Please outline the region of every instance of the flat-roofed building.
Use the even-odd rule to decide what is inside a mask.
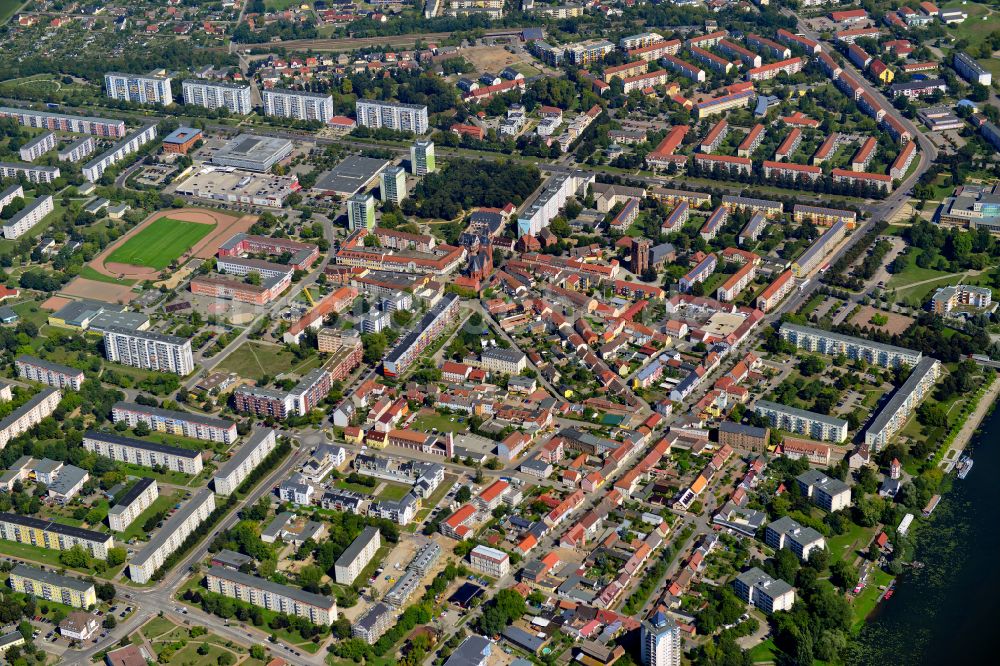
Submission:
[[[151,505],[159,495],[157,482],[153,478],[144,477],[129,489],[108,512],[108,522],[112,531],[120,532],[125,530],[137,517]]]
[[[506,552],[493,548],[482,545],[477,545],[469,554],[470,562],[473,568],[494,578],[503,578],[510,570],[510,560],[509,556]]]
[[[358,124],[365,127],[374,128],[379,128],[383,127],[394,130],[414,133],[419,135],[427,132],[429,127],[428,120],[428,109],[426,105],[409,104],[387,101],[370,100],[359,98],[356,103],[356,113]]]
[[[274,137],[268,137],[245,134],[240,134],[231,140],[213,154],[210,163],[255,172],[268,172],[276,164],[290,155],[293,149],[293,144],[289,139]]]
[[[157,126],[154,122],[133,132],[114,145],[109,149],[86,163],[82,168],[84,178],[93,183],[97,183],[106,170],[115,164],[123,160],[128,156],[135,153],[144,145],[154,140],[157,135]]]
[[[213,486],[216,493],[223,495],[229,495],[235,492],[251,473],[277,446],[276,431],[270,428],[262,428],[255,431],[246,443],[241,446],[237,451],[219,470],[213,478]]]
[[[107,558],[108,551],[113,545],[113,539],[111,535],[28,516],[9,513],[0,513],[0,538],[19,543],[54,550],[68,550],[79,544],[92,556],[103,560]]]
[[[33,381],[39,382],[55,388],[79,390],[85,378],[83,371],[78,369],[44,360],[27,354],[22,354],[16,358],[15,365],[19,377]]]
[[[846,223],[842,221],[836,223],[828,229],[818,238],[798,257],[792,262],[792,272],[797,277],[805,277],[812,271],[820,266],[821,262],[833,251],[836,245],[844,236],[847,230]]]
[[[250,85],[246,83],[241,84],[219,81],[189,79],[182,81],[182,90],[184,103],[203,107],[209,109],[227,108],[232,114],[247,115],[252,112],[251,91]]]
[[[336,601],[331,597],[310,593],[295,587],[280,584],[225,567],[213,566],[205,573],[207,590],[276,612],[305,618],[314,624],[327,627],[336,620]]]
[[[362,532],[342,554],[334,564],[336,582],[345,585],[351,585],[375,556],[381,545],[381,534],[379,528],[368,526]]]
[[[207,488],[201,488],[168,519],[142,550],[133,556],[129,565],[129,577],[134,581],[141,584],[149,581],[170,555],[180,547],[187,538],[215,509],[215,495]]]
[[[28,232],[54,210],[53,196],[45,195],[34,200],[8,220],[3,222],[3,234],[6,239],[16,239]]]
[[[151,430],[170,433],[191,438],[232,444],[237,438],[236,424],[228,420],[202,415],[141,405],[135,403],[119,402],[112,407],[112,417],[114,422],[123,421],[132,429],[140,422],[145,423]]]
[[[370,645],[374,645],[383,634],[392,626],[394,614],[391,607],[381,602],[377,602],[361,615],[352,626],[352,636],[360,639]]]
[[[922,357],[921,352],[887,344],[870,341],[865,339],[792,323],[784,323],[779,330],[782,339],[792,343],[798,348],[817,353],[834,356],[845,355],[851,360],[862,358],[875,365],[885,368],[892,368],[904,365],[914,367]]]
[[[760,399],[755,406],[755,413],[770,420],[772,427],[789,432],[800,434],[816,439],[840,443],[847,439],[848,425],[846,420],[836,418]]]
[[[29,162],[36,160],[49,151],[55,148],[56,142],[56,138],[54,132],[48,131],[32,139],[23,145],[19,150],[19,154],[22,160]]]
[[[795,602],[795,591],[793,587],[783,580],[773,578],[757,567],[741,573],[733,580],[733,586],[737,596],[745,602],[769,615],[778,611],[790,611]]]
[[[78,608],[88,608],[97,604],[97,599],[93,583],[19,563],[10,572],[9,582],[12,589],[16,592]]]
[[[516,375],[523,371],[527,366],[527,358],[525,354],[516,349],[503,349],[498,347],[483,350],[481,354],[481,363],[483,368],[490,372],[512,375]]]
[[[171,80],[169,76],[156,74],[141,75],[113,72],[107,72],[104,77],[106,93],[111,99],[142,104],[156,104],[167,106],[173,103]]]
[[[901,429],[923,400],[932,390],[941,373],[941,365],[939,361],[930,357],[924,357],[919,360],[902,386],[896,390],[869,425],[865,432],[865,442],[871,452],[877,452],[886,446],[897,432]]]
[[[111,459],[150,468],[160,466],[194,476],[200,473],[203,467],[201,452],[173,446],[125,437],[115,434],[89,430],[84,433],[83,446],[86,450]]]
[[[809,556],[813,549],[823,549],[826,544],[825,539],[819,532],[812,528],[803,526],[787,515],[768,524],[765,529],[765,543],[775,549],[788,548],[803,561],[808,560]]]
[[[149,331],[142,331],[109,325],[104,331],[104,343],[106,358],[110,361],[143,369],[174,373],[183,376],[190,374],[194,369],[194,364],[190,339]]]
[[[989,86],[992,80],[992,74],[969,55],[963,52],[955,51],[953,57],[953,64],[958,74],[971,83]]]
[[[857,213],[853,211],[813,206],[801,204],[795,204],[793,208],[793,219],[797,222],[801,223],[806,221],[823,226],[832,226],[837,223],[843,221],[849,230],[855,228],[857,219]]]
[[[0,107],[0,118],[5,117],[14,118],[21,125],[25,127],[40,128],[59,131],[70,132],[113,138],[119,138],[124,136],[126,132],[125,121],[118,119],[109,119],[48,112],[24,108]]]
[[[262,93],[265,115],[305,121],[318,121],[325,124],[334,116],[332,95],[327,94],[281,89],[264,89]]]
[[[14,410],[0,421],[0,451],[4,448],[11,440],[29,430],[55,411],[61,399],[61,393],[58,389],[46,388],[33,395],[30,399]]]
[[[32,183],[50,183],[58,179],[61,173],[59,167],[41,166],[37,166],[29,163],[15,162],[0,162],[0,178],[16,178],[22,176]]]

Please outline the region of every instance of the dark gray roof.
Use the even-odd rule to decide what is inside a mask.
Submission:
[[[87,430],[83,437],[100,441],[176,456],[193,459],[201,455],[199,451],[182,448],[149,441],[125,437],[116,434],[92,430]]]
[[[123,495],[112,509],[112,511],[120,507],[123,510],[130,505],[151,485],[156,482],[153,478],[143,477],[135,484]]]
[[[81,592],[85,592],[93,587],[93,584],[76,578],[57,574],[53,572],[22,564],[15,565],[11,572],[12,575],[17,575],[26,578],[47,583],[54,586],[74,589]]]
[[[85,540],[105,543],[112,539],[111,535],[58,523],[29,516],[25,516],[9,513],[0,513],[0,522],[8,522],[23,526],[70,536]]]
[[[234,425],[233,421],[203,415],[172,410],[168,410],[155,407],[121,401],[114,404],[114,408],[146,414],[174,420],[179,420],[202,423],[203,424],[228,429]]]
[[[0,431],[7,428],[46,399],[53,393],[58,391],[53,388],[46,388],[34,395],[26,402],[12,412],[6,417],[0,421]]]
[[[83,371],[72,367],[55,363],[31,355],[23,354],[16,358],[16,362],[20,362],[25,364],[34,366],[58,373],[75,376],[83,374]]]
[[[335,602],[333,598],[307,592],[298,588],[280,584],[261,578],[223,567],[211,566],[207,574],[243,585],[260,589],[295,600],[300,603],[324,609],[332,608]]]
[[[354,561],[365,547],[373,538],[380,537],[380,531],[377,527],[367,526],[362,532],[348,547],[337,560],[335,565],[340,566],[347,566]]]
[[[207,488],[201,488],[193,494],[189,500],[165,522],[163,526],[150,540],[142,550],[133,556],[131,564],[141,566],[160,548],[167,542],[180,525],[184,523],[213,493]]]

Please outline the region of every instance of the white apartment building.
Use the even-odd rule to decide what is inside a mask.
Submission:
[[[413,132],[417,134],[425,134],[428,130],[428,108],[424,105],[416,105],[385,101],[358,99],[356,105],[357,123],[362,126],[372,128],[380,128],[384,127],[392,130]]]
[[[551,221],[559,212],[569,198],[578,192],[585,191],[588,186],[595,182],[595,175],[581,171],[575,171],[571,173],[560,173],[552,175],[540,188],[535,194],[526,201],[518,215],[518,236],[528,235],[535,236],[544,228],[548,227]]]
[[[123,531],[150,506],[159,495],[157,482],[153,478],[143,477],[108,511],[108,520],[111,530],[117,532]]]
[[[8,187],[1,192],[0,193],[0,211],[16,199],[20,198],[24,198],[24,194],[23,187],[19,184],[15,184]]]
[[[422,176],[435,171],[436,167],[434,142],[430,140],[418,140],[410,147],[410,157],[412,173],[415,175]]]
[[[215,495],[207,488],[201,488],[175,513],[170,517],[140,552],[134,555],[129,565],[129,577],[134,581],[141,584],[149,581],[164,562],[184,541],[215,509]]]
[[[938,360],[925,356],[916,365],[903,385],[896,391],[871,422],[865,433],[865,441],[871,452],[877,452],[887,445],[894,435],[901,429],[923,400],[932,390],[941,373],[941,365]]]
[[[0,162],[0,178],[16,178],[22,174],[30,183],[51,183],[60,177],[61,173],[59,167],[39,166],[27,163],[22,163]]]
[[[307,121],[314,120],[326,123],[334,116],[332,96],[323,94],[282,89],[263,90],[264,109],[266,115]]]
[[[795,600],[795,592],[793,587],[783,580],[772,578],[759,568],[755,567],[738,575],[733,582],[734,590],[739,598],[745,602],[769,615],[775,612],[791,610]]]
[[[481,363],[483,368],[489,372],[513,375],[517,375],[527,367],[527,356],[522,352],[513,348],[503,349],[498,347],[485,349],[481,354]]]
[[[981,65],[973,58],[966,53],[955,51],[953,59],[953,64],[958,74],[971,83],[976,83],[986,86],[990,86],[992,79],[992,74]]]
[[[191,438],[232,444],[238,437],[236,424],[228,420],[185,412],[164,409],[132,403],[118,402],[112,407],[112,418],[115,423],[123,421],[132,429],[141,421],[155,431],[171,433]]]
[[[645,666],[680,666],[683,651],[681,646],[680,627],[662,611],[657,611],[653,616],[643,621],[641,625],[641,663]]]
[[[142,146],[151,141],[157,136],[156,124],[150,124],[129,135],[110,149],[87,163],[83,168],[83,175],[89,182],[97,182],[106,170],[129,155],[138,151]]]
[[[183,99],[185,104],[195,105],[210,109],[227,108],[231,114],[246,115],[252,113],[251,90],[249,84],[240,84],[218,81],[187,79],[182,82]]]
[[[235,492],[248,476],[277,446],[276,431],[270,428],[256,430],[248,441],[239,448],[232,458],[221,467],[213,479],[213,486],[216,493],[223,495],[229,495]]]
[[[46,195],[36,199],[3,224],[3,234],[5,239],[15,239],[26,233],[54,210],[53,196]]]
[[[45,388],[35,395],[0,421],[0,450],[4,449],[8,442],[32,428],[56,410],[62,395],[59,390],[52,388]]]
[[[335,579],[338,584],[351,585],[362,571],[373,558],[381,545],[381,538],[380,529],[368,525],[362,532],[342,554],[335,563]]]
[[[21,147],[19,151],[21,159],[30,162],[39,158],[47,152],[55,148],[56,142],[55,134],[49,131],[33,139]]]
[[[846,440],[848,432],[848,424],[846,420],[836,418],[764,400],[759,400],[754,407],[756,413],[769,419],[772,427],[819,440],[840,443]]]
[[[78,369],[51,362],[32,356],[24,354],[15,358],[15,365],[19,377],[62,389],[68,388],[74,390],[79,390],[85,378],[83,371]]]
[[[147,75],[139,75],[113,72],[105,73],[105,85],[107,96],[113,99],[145,104],[160,104],[166,106],[173,103],[170,77],[151,74]]]
[[[783,323],[779,331],[782,339],[793,343],[797,347],[813,352],[834,356],[843,355],[852,360],[862,358],[875,365],[885,368],[893,368],[902,365],[915,366],[922,357],[921,352],[900,347],[876,342],[811,327],[788,323]]]
[[[813,549],[822,549],[826,546],[825,538],[814,528],[803,526],[788,516],[784,516],[767,525],[765,531],[765,543],[776,550],[786,548],[790,550],[803,561],[808,560],[809,556]]]
[[[509,573],[510,567],[510,559],[508,554],[500,550],[481,545],[477,545],[469,554],[470,561],[472,568],[492,577],[499,579]]]
[[[276,612],[302,617],[317,625],[328,626],[337,619],[336,603],[333,598],[310,593],[300,589],[275,583],[271,581],[224,567],[213,566],[206,572],[206,585],[209,591],[246,602]]]
[[[106,358],[110,361],[139,368],[174,373],[183,376],[190,374],[194,369],[194,365],[190,339],[148,331],[141,331],[112,326],[104,330],[104,341]]]
[[[57,156],[60,161],[78,162],[96,150],[96,142],[92,136],[88,136],[76,140],[57,152]]]
[[[830,512],[841,510],[851,505],[851,488],[842,481],[830,477],[816,470],[809,470],[796,477],[797,484],[804,495],[812,500],[814,504]]]
[[[192,475],[198,475],[203,467],[201,452],[121,436],[116,434],[100,432],[91,430],[85,432],[83,439],[83,447],[87,450],[111,459],[150,468],[157,466],[163,466],[170,470]]]

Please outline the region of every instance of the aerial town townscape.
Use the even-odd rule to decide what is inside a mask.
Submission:
[[[12,664],[398,666],[628,666],[943,663],[930,658],[885,659],[885,649],[929,650],[925,634],[872,629],[882,616],[922,601],[919,582],[929,547],[968,505],[949,500],[996,471],[973,468],[973,447],[1000,441],[985,422],[1000,391],[1000,80],[1000,4],[989,2],[786,0],[0,0],[0,662]]]

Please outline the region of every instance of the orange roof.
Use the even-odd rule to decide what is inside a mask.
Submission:
[[[445,524],[454,529],[456,529],[475,514],[475,509],[471,504],[466,504],[460,508],[445,521]]]
[[[480,499],[487,503],[491,502],[500,496],[508,489],[509,485],[506,481],[501,480],[497,480],[485,489],[479,496]]]

